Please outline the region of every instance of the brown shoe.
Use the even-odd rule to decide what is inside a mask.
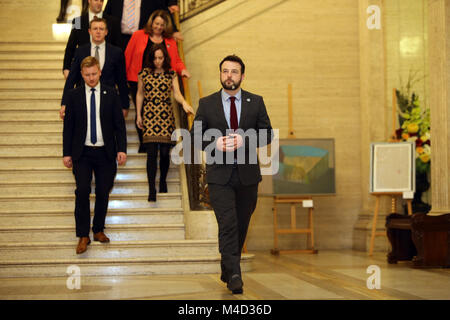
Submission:
[[[94,234],[94,241],[98,241],[102,243],[106,243],[110,242],[110,239],[103,233],[105,232],[99,232]]]
[[[89,243],[91,242],[89,237],[80,237],[79,242],[77,246],[76,253],[79,254],[80,254],[86,251],[87,249],[87,245],[91,244]]]

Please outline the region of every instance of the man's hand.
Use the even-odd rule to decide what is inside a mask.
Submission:
[[[128,115],[129,109],[122,109],[124,119],[126,119]]]
[[[117,160],[119,165],[124,165],[126,163],[127,157],[126,153],[122,152],[118,152],[117,155]]]
[[[168,8],[170,12],[170,13],[179,12],[180,10],[178,5],[171,5],[173,6],[169,6]]]
[[[63,74],[66,81],[69,74],[70,70],[69,69],[64,69],[63,72]]]
[[[231,134],[228,136],[234,139],[234,150],[238,149],[239,148],[243,145],[243,139],[241,135],[237,134]]]
[[[64,120],[66,106],[64,105],[62,105],[60,109],[59,114],[61,120]]]
[[[64,157],[63,158],[63,163],[66,168],[72,168],[73,164],[72,161],[72,157],[70,156],[66,156]]]
[[[241,136],[237,134],[231,134],[228,136],[224,136],[217,139],[216,146],[217,149],[224,152],[231,152],[237,149],[243,145],[243,141],[242,136]]]

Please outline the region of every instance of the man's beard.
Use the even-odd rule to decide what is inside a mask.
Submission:
[[[221,81],[222,87],[226,90],[234,90],[240,87],[241,82],[242,80],[240,79],[238,83],[235,84],[231,79],[230,81],[233,82],[231,85],[227,85],[226,82],[229,80]]]

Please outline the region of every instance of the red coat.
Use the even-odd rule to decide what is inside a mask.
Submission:
[[[127,80],[137,82],[138,80],[138,74],[142,68],[143,55],[149,39],[149,35],[145,33],[143,29],[142,29],[133,33],[133,34],[127,46],[125,51],[126,69]],[[171,68],[179,74],[181,75],[182,70],[187,69],[179,56],[176,41],[172,38],[165,38],[164,40],[169,55],[171,59]]]

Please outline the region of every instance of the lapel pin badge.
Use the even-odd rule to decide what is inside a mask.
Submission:
[[[105,91],[103,91],[103,94],[107,94],[107,92]]]
[[[250,102],[251,101],[250,98],[247,98],[247,102]]]

